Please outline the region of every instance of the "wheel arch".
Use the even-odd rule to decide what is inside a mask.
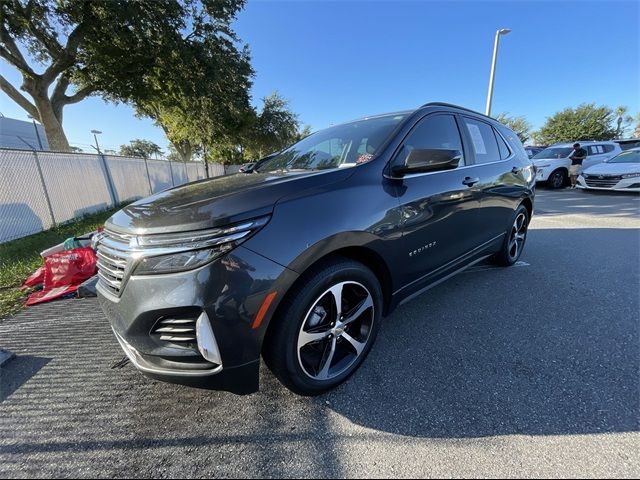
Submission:
[[[288,298],[299,284],[304,281],[313,270],[333,260],[343,259],[347,259],[359,262],[371,270],[379,281],[383,295],[383,316],[388,314],[392,303],[393,286],[389,267],[381,255],[372,248],[362,245],[348,245],[329,251],[324,251],[322,255],[308,262],[304,265],[304,269],[300,269],[300,262],[297,262],[297,271],[301,273],[287,289],[283,297],[281,298],[269,319],[269,323],[264,334],[262,349],[269,343],[268,339],[275,319],[286,306]]]

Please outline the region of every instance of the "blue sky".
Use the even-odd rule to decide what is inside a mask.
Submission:
[[[525,116],[537,128],[546,117],[563,108],[589,102],[612,106],[627,105],[634,115],[640,108],[640,2],[634,1],[493,1],[406,2],[350,1],[298,1],[282,2],[250,0],[235,25],[239,36],[250,45],[256,75],[252,92],[254,102],[276,90],[289,99],[293,110],[299,114],[301,121],[316,129],[364,115],[415,107],[430,101],[447,101],[483,112],[495,30],[504,26],[514,31],[502,39],[496,78],[493,111]],[[107,148],[116,148],[134,138],[148,138],[165,147],[167,143],[161,130],[147,120],[136,119],[131,108],[121,105],[106,104],[97,97],[65,108],[64,126],[70,142],[82,146],[92,141],[89,129],[103,130],[101,141]],[[0,110],[5,116],[26,119],[26,114],[0,92]],[[19,77],[7,64],[1,63],[2,73],[17,85]]]

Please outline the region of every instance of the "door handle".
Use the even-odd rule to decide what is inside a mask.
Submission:
[[[521,169],[517,167],[513,167],[511,171],[512,174],[516,175],[520,173],[521,171]]]
[[[467,186],[471,187],[472,186],[480,181],[480,179],[476,177],[474,178],[469,177],[465,177],[465,178],[462,183]]]

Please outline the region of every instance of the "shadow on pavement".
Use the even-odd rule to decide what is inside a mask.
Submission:
[[[26,355],[24,356],[17,356],[0,368],[0,404],[13,393],[51,361],[51,359]]]
[[[531,435],[561,435],[639,431],[640,394],[640,354],[638,253],[640,245],[638,231],[619,229],[588,229],[580,230],[532,230],[524,258],[529,267],[482,271],[461,275],[398,309],[385,323],[371,355],[353,379],[330,395],[333,410],[362,426],[391,433],[417,437],[460,438],[518,434]],[[611,252],[603,258],[602,249]]]

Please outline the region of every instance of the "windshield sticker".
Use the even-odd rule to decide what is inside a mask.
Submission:
[[[485,154],[487,153],[484,141],[480,130],[478,126],[474,124],[468,123],[466,125],[471,136],[474,147],[475,152],[478,154]]]
[[[374,156],[373,154],[365,153],[367,154],[363,154],[357,159],[356,164],[358,165],[370,161]]]

